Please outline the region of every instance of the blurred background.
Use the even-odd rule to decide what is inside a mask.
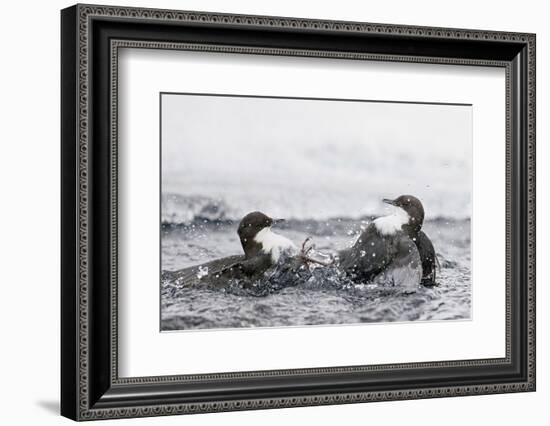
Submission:
[[[382,198],[395,197],[401,194],[412,194],[420,198],[424,204],[427,218],[443,218],[465,219],[471,216],[472,157],[472,107],[468,105],[448,105],[314,100],[162,94],[162,223],[188,223],[197,218],[238,220],[247,212],[261,210],[272,216],[294,219],[356,218],[383,213]]]

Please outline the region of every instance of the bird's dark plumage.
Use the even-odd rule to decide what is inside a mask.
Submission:
[[[342,250],[338,253],[339,265],[342,270],[360,280],[370,281],[384,269],[390,263],[394,256],[395,249],[392,244],[388,244],[377,231],[375,226],[372,222],[361,234],[353,246],[347,249]]]
[[[398,231],[391,235],[383,235],[377,228],[375,223],[371,223],[361,234],[354,245],[350,248],[340,251],[338,255],[340,268],[350,276],[353,280],[361,282],[382,282],[409,289],[415,290],[421,279],[421,265],[419,253],[413,241],[402,231]]]
[[[422,284],[428,286],[436,285],[437,260],[434,247],[428,236],[423,231],[419,231],[415,239],[415,242],[419,252],[422,264]]]
[[[234,255],[210,261],[203,264],[190,267],[174,271],[163,271],[162,278],[172,281],[177,281],[186,285],[191,285],[199,283],[202,274],[207,271],[209,275],[212,274],[218,274],[231,265],[236,264],[245,260],[244,255]]]
[[[271,256],[268,254],[260,254],[247,259],[244,255],[236,255],[214,260],[203,264],[174,271],[168,271],[163,273],[163,278],[177,281],[182,284],[189,286],[201,284],[201,279],[205,278],[211,286],[223,286],[231,279],[256,278],[272,266]]]

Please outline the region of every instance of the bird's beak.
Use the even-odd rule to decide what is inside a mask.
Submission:
[[[279,218],[277,219],[272,219],[273,226],[274,225],[280,224],[286,221],[284,220],[286,219]]]
[[[394,205],[395,205],[395,201],[390,199],[383,199],[382,201],[387,204]]]

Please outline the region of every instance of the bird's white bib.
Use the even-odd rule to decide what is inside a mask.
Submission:
[[[297,253],[298,250],[294,243],[285,237],[275,233],[269,228],[265,228],[256,234],[254,240],[262,246],[262,251],[270,254],[274,263],[278,261],[281,254],[286,251],[293,255]]]
[[[410,218],[406,211],[400,208],[396,208],[394,212],[390,215],[377,218],[373,222],[376,228],[381,235],[392,235],[401,230],[403,225],[408,223]]]

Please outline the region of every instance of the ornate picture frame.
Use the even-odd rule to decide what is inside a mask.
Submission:
[[[62,234],[61,331],[61,414],[75,420],[85,420],[257,409],[532,391],[535,387],[535,35],[518,33],[255,16],[88,5],[77,5],[61,11],[62,91],[61,150]],[[118,53],[120,48],[183,50],[281,56],[498,67],[506,72],[506,230],[506,298],[506,355],[501,358],[347,366],[337,365],[315,368],[140,377],[119,377],[117,294],[118,230],[118,172],[117,127]]]

